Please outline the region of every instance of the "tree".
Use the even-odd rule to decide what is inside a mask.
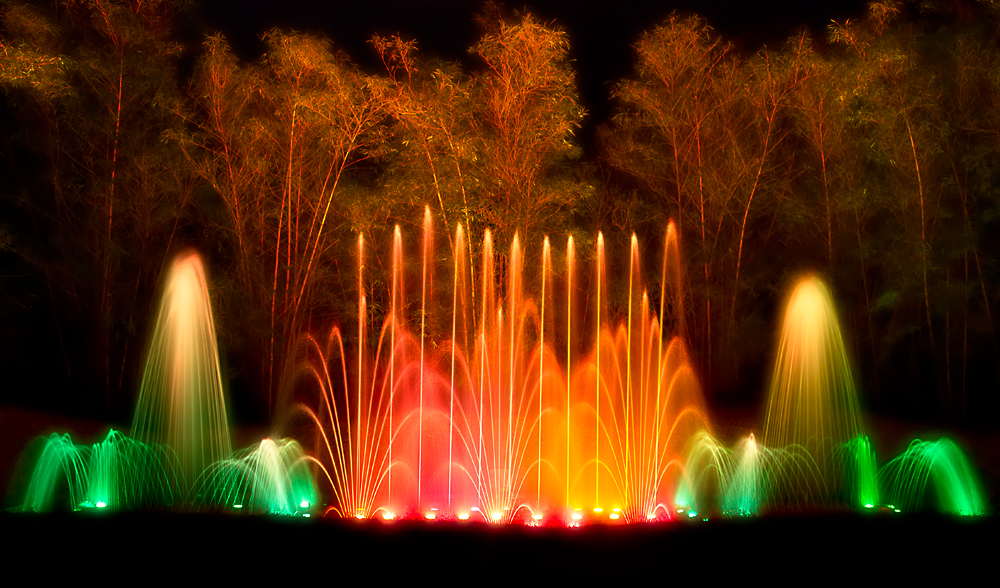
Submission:
[[[673,16],[641,39],[636,47],[639,55],[636,79],[619,84],[616,95],[624,105],[615,116],[616,129],[607,134],[606,156],[611,164],[632,179],[642,192],[654,194],[657,207],[666,207],[679,220],[685,245],[685,255],[699,271],[691,286],[698,303],[690,306],[701,316],[689,322],[704,340],[693,347],[701,350],[707,373],[711,368],[719,315],[725,319],[725,346],[735,340],[737,303],[759,288],[746,285],[744,247],[749,228],[756,233],[754,251],[759,251],[775,229],[771,221],[756,227],[757,219],[768,220],[767,208],[775,205],[761,200],[787,193],[794,173],[788,169],[788,153],[782,151],[788,132],[792,97],[808,73],[801,63],[805,56],[802,46],[779,52],[763,50],[749,60],[738,59],[729,46],[716,39],[703,20]],[[759,284],[767,273],[754,274]],[[738,365],[731,348],[727,354]]]
[[[951,170],[942,198],[948,202],[951,209],[960,208],[960,212],[948,216],[961,227],[948,232],[954,240],[947,283],[952,275],[963,276],[957,286],[960,290],[962,326],[959,356],[961,364],[961,397],[957,408],[960,414],[966,415],[970,364],[991,364],[996,368],[992,375],[1000,381],[1000,357],[988,286],[991,257],[995,268],[995,255],[989,255],[984,248],[989,235],[996,231],[995,224],[1000,217],[1000,200],[996,191],[1000,137],[997,115],[1000,86],[991,72],[997,69],[997,46],[982,30],[953,39],[942,39],[949,57],[942,80],[946,85],[942,110],[945,116],[945,128],[950,131],[944,149]],[[977,345],[974,341],[986,341],[993,345]]]
[[[209,37],[192,91],[192,113],[188,118],[197,131],[181,141],[199,173],[220,194],[228,212],[229,232],[236,237],[239,283],[251,292],[252,303],[266,310],[266,327],[258,325],[263,353],[261,380],[268,383],[268,407],[283,358],[303,327],[329,313],[330,303],[324,292],[332,286],[342,286],[331,251],[351,250],[343,241],[350,231],[361,228],[369,212],[362,175],[351,177],[352,170],[362,170],[365,162],[381,153],[385,141],[388,95],[384,80],[363,74],[341,54],[333,52],[328,41],[319,37],[271,31],[266,37],[268,52],[258,64],[240,69],[221,37]]]
[[[565,32],[539,24],[530,14],[512,22],[487,23],[496,27],[485,34],[471,51],[484,62],[485,70],[475,75],[471,92],[473,104],[477,106],[472,121],[479,157],[479,173],[483,183],[481,190],[489,205],[483,207],[483,222],[492,229],[497,242],[507,243],[517,231],[527,240],[542,230],[562,225],[566,214],[588,194],[588,188],[573,179],[563,165],[580,154],[572,139],[585,114],[577,99],[573,72],[568,58],[569,42]]]
[[[388,160],[387,200],[405,203],[404,223],[411,221],[425,204],[439,212],[449,244],[458,221],[465,225],[469,279],[475,299],[478,279],[472,247],[490,230],[496,243],[508,244],[518,232],[524,243],[539,243],[543,232],[565,231],[572,212],[588,198],[592,189],[569,164],[580,156],[573,139],[584,113],[577,100],[566,33],[543,25],[529,15],[511,19],[497,13],[480,16],[486,32],[471,52],[480,57],[486,68],[466,76],[456,65],[420,58],[413,43],[394,38],[375,37],[372,42],[385,64],[394,93],[389,106],[397,124],[393,128],[395,150]]]
[[[871,4],[869,18],[859,26],[834,26],[831,32],[832,40],[846,45],[854,56],[855,86],[850,106],[856,130],[860,135],[857,146],[876,174],[869,173],[868,192],[879,199],[881,211],[875,212],[909,239],[896,239],[886,254],[883,268],[892,270],[883,287],[882,301],[899,300],[901,304],[893,303],[897,337],[910,332],[910,323],[900,310],[906,308],[906,292],[915,287],[920,290],[927,337],[936,377],[944,375],[938,365],[931,293],[933,245],[938,193],[934,188],[940,165],[937,156],[941,114],[931,92],[934,82],[931,71],[920,66],[920,49],[917,43],[917,31],[910,25],[888,27],[900,15],[900,6],[892,2]],[[892,347],[895,337],[890,337],[887,342]],[[915,265],[907,261],[915,258],[919,263]],[[914,275],[914,266],[920,273]]]
[[[724,124],[736,101],[735,93],[724,85],[738,72],[731,47],[716,36],[702,19],[673,16],[642,37],[636,47],[638,58],[635,79],[621,82],[614,93],[623,105],[616,114],[614,131],[604,132],[604,156],[613,167],[622,171],[638,183],[640,194],[647,193],[655,196],[654,208],[666,208],[677,221],[685,241],[685,255],[699,271],[690,277],[695,303],[689,308],[697,315],[691,318],[694,349],[700,349],[707,372],[711,372],[712,358],[714,282],[717,278],[714,266],[717,261],[715,251],[724,203],[714,181],[714,166],[729,139]],[[662,224],[663,218],[653,217]]]
[[[83,2],[57,2],[46,10],[11,4],[4,23],[9,35],[3,42],[3,84],[31,89],[34,112],[47,135],[44,140],[49,164],[44,187],[34,185],[32,198],[22,202],[36,226],[52,232],[50,242],[29,241],[19,244],[21,252],[45,277],[57,318],[61,333],[87,333],[95,339],[81,343],[83,362],[74,368],[67,358],[67,371],[76,371],[75,380],[97,367],[104,392],[103,407],[114,412],[126,409],[120,401],[126,375],[140,356],[128,343],[144,320],[143,296],[152,290],[175,227],[172,213],[191,188],[182,169],[176,167],[176,155],[159,139],[178,122],[164,106],[176,93],[175,61],[180,49],[171,39],[173,21],[182,8],[169,0],[139,2],[90,0]]]

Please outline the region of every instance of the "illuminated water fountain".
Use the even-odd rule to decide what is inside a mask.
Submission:
[[[933,496],[941,510],[964,515],[986,513],[985,500],[970,462],[951,441],[917,442],[880,471],[862,424],[853,379],[830,294],[820,279],[809,275],[796,285],[786,307],[762,437],[749,434],[730,448],[713,435],[682,337],[685,328],[678,238],[672,223],[666,229],[658,301],[652,301],[644,285],[637,238],[630,241],[626,294],[613,321],[608,303],[608,254],[598,233],[591,268],[579,267],[573,237],[568,237],[560,260],[546,237],[531,262],[516,235],[505,259],[495,255],[490,234],[485,235],[478,264],[471,263],[462,226],[453,235],[447,273],[436,266],[430,210],[426,210],[417,271],[404,263],[402,230],[394,230],[385,317],[374,336],[368,302],[373,282],[366,269],[373,255],[359,238],[357,246],[358,323],[348,338],[336,327],[324,337],[303,335],[293,349],[279,395],[284,411],[280,427],[298,439],[266,439],[251,448],[232,454],[205,274],[196,255],[181,256],[170,269],[152,338],[131,437],[113,431],[93,446],[76,445],[66,434],[44,439],[21,510],[47,511],[63,486],[71,508],[126,509],[179,506],[188,509],[309,515],[329,497],[327,511],[346,517],[477,519],[491,522],[566,523],[757,515],[772,509],[852,506],[862,511],[889,504],[892,510],[918,510]],[[444,321],[432,315],[435,290],[448,293]],[[450,327],[450,339],[432,336]]]
[[[933,480],[941,511],[962,515],[984,515],[986,508],[974,471],[960,450],[947,438],[934,443],[915,441],[906,452],[878,470],[876,458],[862,424],[854,382],[830,292],[816,276],[809,275],[797,281],[786,306],[765,419],[763,444],[757,442],[753,434],[739,442],[732,451],[706,432],[696,436],[686,457],[685,480],[675,500],[680,512],[715,508],[728,516],[757,515],[765,508],[827,508],[848,505],[862,511],[880,506],[880,487],[892,510],[920,510],[929,478]]]
[[[368,333],[366,274],[368,254],[358,241],[358,318],[353,358],[338,327],[321,339],[306,335],[300,342],[281,391],[287,405],[311,425],[318,454],[339,515],[353,517],[469,518],[499,522],[556,518],[572,521],[572,515],[633,521],[672,516],[672,498],[683,475],[682,455],[691,437],[708,428],[700,391],[681,339],[668,336],[657,317],[673,311],[682,318],[677,237],[672,224],[668,229],[661,280],[665,284],[656,313],[642,282],[637,239],[630,246],[627,311],[622,321],[614,325],[608,318],[603,237],[598,234],[589,316],[583,317],[574,242],[567,238],[564,260],[556,269],[550,239],[544,239],[537,253],[540,271],[533,275],[525,271],[525,250],[516,236],[500,273],[490,234],[485,235],[478,269],[470,265],[462,226],[455,231],[448,275],[451,339],[432,343],[427,333],[428,292],[440,284],[434,275],[430,210],[425,215],[418,291],[406,292],[401,230],[394,231],[388,315],[373,342]],[[419,296],[420,313],[412,325],[403,315],[407,295]]]
[[[678,496],[678,502],[692,503],[702,468],[714,471],[721,498],[720,510],[725,514],[742,516],[758,514],[764,505],[779,506],[827,505],[847,502],[861,507],[877,504],[878,490],[875,483],[875,461],[864,435],[854,382],[830,293],[817,276],[806,276],[796,284],[785,308],[765,420],[763,442],[759,444],[752,434],[739,443],[735,452],[712,448],[714,442],[702,438],[692,450],[689,466],[691,487]]]
[[[939,510],[965,516],[986,514],[987,508],[977,474],[962,451],[949,439],[934,441],[914,440],[903,454],[886,464],[879,473],[879,479],[885,489],[888,501],[894,509],[917,510],[924,506],[925,495],[931,482],[937,497]]]
[[[701,438],[689,457],[689,486],[677,497],[681,504],[694,504],[696,491],[706,471],[710,472],[720,495],[720,511],[731,516],[756,515],[765,505],[778,506],[828,505],[846,501],[860,507],[876,505],[875,462],[864,434],[853,379],[831,297],[822,282],[816,276],[807,276],[797,283],[786,305],[765,420],[763,442],[759,444],[752,434],[738,444],[735,452],[728,451],[713,439]]]
[[[74,444],[69,435],[52,433],[44,442],[42,451],[37,460],[32,477],[26,490],[22,508],[26,511],[46,512],[52,509],[57,485],[64,479],[67,486],[69,504],[74,506],[85,502],[89,478],[88,474],[86,448]]]
[[[179,256],[169,270],[157,315],[142,379],[138,402],[132,425],[132,435],[142,443],[170,446],[176,454],[188,484],[209,465],[228,456],[232,451],[218,358],[215,329],[204,271],[199,257],[194,253]]]
[[[736,459],[727,486],[723,501],[722,512],[730,516],[749,516],[758,514],[764,498],[764,492],[765,486],[763,478],[766,470],[762,466],[762,452],[752,434],[747,438],[740,441],[735,452]]]
[[[807,276],[797,283],[786,305],[764,427],[764,446],[783,449],[812,459],[806,468],[785,468],[785,483],[773,489],[772,501],[800,501],[829,502],[844,499],[846,494],[859,495],[858,490],[845,488],[845,470],[837,466],[835,458],[839,448],[864,436],[854,381],[831,296],[825,285],[815,276]],[[877,494],[858,497],[860,505],[877,503]],[[858,481],[875,477],[873,470],[854,479]],[[874,460],[866,460],[862,463],[874,466]],[[847,452],[846,457],[856,457],[856,453]],[[874,491],[874,487],[866,486],[868,492]]]
[[[310,469],[311,460],[306,457],[297,441],[288,438],[275,441],[271,439],[263,439],[259,445],[239,451],[232,457],[215,462],[201,475],[194,493],[200,506],[224,508],[243,509],[254,512],[289,515],[304,513],[309,517],[309,511],[316,502],[316,492]]]
[[[307,459],[293,440],[263,441],[259,447],[229,457],[232,452],[219,365],[214,324],[203,267],[197,254],[189,253],[176,258],[167,275],[144,370],[131,436],[111,430],[104,440],[88,447],[74,444],[68,435],[53,434],[44,442],[27,488],[21,510],[40,512],[52,509],[57,486],[66,483],[70,507],[120,510],[173,507],[235,507],[236,502],[247,502],[251,510],[287,514],[308,510],[316,499]]]

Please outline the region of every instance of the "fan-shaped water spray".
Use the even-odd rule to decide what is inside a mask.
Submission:
[[[21,509],[26,511],[45,512],[58,507],[66,507],[76,510],[87,508],[118,510],[167,506],[182,498],[179,464],[169,449],[136,441],[112,429],[102,441],[89,446],[74,444],[68,434],[53,434],[44,440],[42,452],[34,467]],[[56,489],[67,488],[66,505],[53,504]]]
[[[54,433],[44,440],[42,451],[36,462],[21,506],[21,510],[33,512],[47,512],[52,509],[57,486],[64,481],[67,487],[69,506],[74,508],[83,503],[87,494],[88,480],[86,448],[74,444],[69,434]]]
[[[928,488],[932,488],[937,497],[938,509],[942,512],[966,516],[986,514],[986,504],[976,472],[964,454],[952,440],[944,438],[936,441],[913,440],[904,453],[885,465],[879,474],[879,480],[886,489],[887,499],[894,509],[917,510],[922,508]]]
[[[525,264],[528,252],[517,236],[512,242],[500,284],[489,231],[482,244],[482,258],[475,277],[465,255],[465,233],[460,225],[454,236],[450,277],[451,340],[431,343],[422,310],[419,330],[407,328],[403,315],[402,235],[398,227],[394,233],[390,309],[376,342],[368,346],[364,267],[367,253],[359,241],[359,277],[358,356],[349,359],[341,330],[335,328],[323,340],[307,336],[300,341],[283,388],[283,397],[297,396],[294,410],[313,425],[337,511],[346,516],[419,516],[475,518],[498,522],[556,516],[568,519],[572,509],[596,510],[604,518],[641,521],[666,511],[683,473],[681,456],[692,434],[708,428],[699,387],[682,340],[665,333],[644,286],[636,238],[632,240],[629,258],[628,312],[620,323],[609,322],[602,278],[608,261],[598,234],[594,284],[597,305],[585,332],[573,307],[578,272],[572,238],[567,240],[564,270],[556,271],[550,239],[543,239],[537,266]],[[672,285],[662,289],[659,309],[681,310],[676,231],[669,226],[662,279]],[[430,284],[430,217],[426,214],[417,293],[423,310]],[[589,352],[578,343],[587,331],[594,333]],[[473,308],[470,281],[481,285]]]
[[[728,483],[723,501],[723,513],[732,516],[748,516],[758,514],[763,502],[765,491],[763,461],[760,449],[756,442],[755,438],[752,434],[739,442],[735,453],[736,459],[734,469]]]
[[[302,336],[292,350],[279,396],[285,410],[283,422],[301,440],[267,439],[232,456],[212,316],[203,268],[196,254],[181,255],[168,273],[151,341],[131,437],[113,431],[93,446],[77,445],[65,434],[43,439],[21,510],[48,511],[64,488],[70,507],[115,510],[182,505],[186,508],[307,515],[331,501],[324,511],[347,517],[476,518],[492,522],[559,520],[568,523],[755,515],[774,507],[854,504],[861,511],[879,506],[880,489],[895,510],[922,509],[928,487],[937,495],[941,511],[981,515],[986,509],[976,474],[962,452],[951,441],[917,442],[876,474],[876,459],[862,427],[854,384],[829,290],[815,275],[798,281],[785,310],[762,440],[751,433],[730,450],[712,434],[698,383],[684,344],[684,296],[676,230],[667,226],[658,313],[645,287],[637,238],[630,242],[626,293],[620,319],[610,321],[606,277],[610,261],[598,233],[593,268],[579,268],[573,237],[567,239],[563,263],[555,263],[551,240],[543,239],[537,266],[527,262],[531,253],[516,236],[501,268],[487,230],[478,269],[466,257],[465,233],[460,225],[452,241],[449,340],[434,340],[429,329],[433,273],[432,222],[427,213],[421,242],[419,320],[406,321],[406,270],[401,229],[394,230],[388,309],[377,338],[368,335],[370,283],[365,270],[370,253],[358,240],[358,308],[356,344],[334,327],[326,337]],[[589,272],[592,290],[582,297],[580,285]],[[588,312],[580,313],[578,299],[587,299]]]
[[[249,510],[287,514],[306,512],[316,501],[309,461],[295,441],[284,439],[276,441],[267,440],[230,458],[231,448],[214,325],[204,272],[199,256],[192,252],[179,256],[171,266],[164,285],[143,376],[131,437],[112,429],[103,440],[90,446],[75,445],[68,435],[52,435],[44,441],[41,454],[34,466],[20,510],[42,511],[52,510],[55,491],[66,483],[69,507],[117,510],[178,507],[215,508],[223,505],[234,508],[237,502],[247,501]]]
[[[834,458],[836,448],[864,435],[853,377],[847,357],[835,309],[828,289],[817,276],[806,276],[795,285],[785,309],[764,426],[763,445],[773,448],[798,447],[815,460],[820,472],[819,480],[807,478],[790,481],[789,495],[777,499],[827,502],[838,499],[843,493],[844,475],[835,467]]]
[[[311,460],[304,454],[298,442],[292,439],[264,439],[256,446],[239,451],[231,457],[214,463],[199,477],[195,494],[200,506],[227,509],[241,509],[248,512],[289,515],[308,514],[317,503],[315,486],[310,471]]]
[[[231,444],[219,365],[215,329],[204,270],[199,256],[191,252],[178,257],[171,266],[164,287],[148,352],[132,427],[132,435],[143,443],[170,446],[176,454],[187,479],[191,481],[211,463],[228,457],[231,452]]]

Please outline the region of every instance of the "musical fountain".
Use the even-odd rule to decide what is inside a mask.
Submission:
[[[861,512],[878,507],[910,511],[924,509],[929,479],[942,512],[979,516],[988,510],[974,468],[952,441],[918,442],[879,470],[860,416],[858,398],[831,295],[819,277],[808,275],[795,285],[786,306],[761,438],[751,433],[730,448],[713,434],[700,387],[685,346],[684,296],[678,236],[673,222],[667,226],[659,275],[659,300],[650,299],[636,237],[630,241],[626,292],[615,317],[608,302],[608,259],[602,234],[597,234],[593,268],[579,268],[573,236],[567,238],[560,262],[548,237],[541,243],[539,264],[525,264],[527,250],[516,235],[505,258],[498,258],[487,230],[476,269],[462,225],[454,230],[446,289],[439,287],[432,216],[427,207],[423,223],[418,290],[407,273],[401,228],[393,233],[388,293],[371,292],[365,240],[357,240],[357,319],[355,343],[337,326],[321,337],[306,332],[293,346],[278,393],[279,423],[298,438],[263,439],[260,445],[232,454],[214,327],[203,268],[196,254],[181,255],[172,265],[159,307],[130,437],[114,430],[92,447],[76,445],[64,434],[47,438],[20,508],[39,512],[51,508],[55,486],[66,482],[71,508],[129,509],[179,507],[195,510],[308,514],[323,506],[323,514],[355,519],[450,519],[538,525],[752,516],[775,511],[853,507]],[[430,334],[431,291],[448,290],[450,338],[441,341]],[[389,302],[376,336],[372,337],[368,297],[385,295]],[[582,295],[582,275],[590,275],[590,290]]]
[[[731,449],[714,436],[684,343],[684,299],[676,226],[668,224],[660,269],[660,300],[651,301],[643,278],[637,238],[631,238],[624,316],[612,321],[607,301],[607,258],[602,234],[597,235],[586,317],[580,312],[579,273],[572,235],[566,239],[564,262],[555,267],[551,240],[543,239],[535,275],[525,271],[525,249],[516,235],[500,270],[488,230],[483,238],[479,268],[473,270],[462,225],[455,228],[450,259],[450,338],[440,342],[428,336],[428,292],[436,289],[431,212],[425,209],[418,287],[407,293],[401,229],[394,229],[386,318],[373,339],[369,332],[367,275],[368,256],[363,239],[358,239],[356,345],[345,343],[345,332],[336,326],[324,337],[305,334],[296,346],[279,394],[281,406],[306,426],[304,444],[313,448],[332,502],[326,512],[347,518],[467,519],[501,523],[578,525],[587,522],[634,522],[710,516],[749,516],[771,511],[851,507],[862,512],[882,505],[879,492],[891,498],[892,509],[921,510],[924,480],[931,471],[936,483],[958,485],[968,501],[940,500],[940,510],[958,514],[985,514],[985,505],[976,475],[954,443],[928,457],[913,450],[879,471],[861,419],[855,386],[831,295],[818,276],[803,276],[788,297],[761,440],[750,434]],[[407,296],[420,297],[416,319],[406,317]]]
[[[463,228],[456,228],[452,275],[451,338],[429,354],[425,320],[432,229],[429,209],[425,217],[419,334],[403,318],[402,236],[398,226],[394,234],[390,308],[372,355],[368,356],[364,241],[358,242],[358,356],[348,361],[342,331],[335,327],[323,341],[307,335],[301,341],[282,389],[282,401],[312,424],[320,441],[324,475],[337,502],[333,507],[340,516],[375,517],[472,518],[491,522],[538,521],[548,516],[582,520],[584,512],[629,522],[672,516],[671,497],[683,476],[683,452],[691,436],[709,427],[699,387],[681,338],[666,339],[642,282],[637,239],[632,238],[627,322],[613,327],[601,302],[605,279],[597,279],[597,306],[592,349],[583,355],[574,307],[575,254],[572,237],[567,240],[562,284],[557,287],[550,240],[543,241],[539,298],[525,295],[524,252],[516,235],[507,258],[505,296],[500,295],[491,235],[485,235],[478,283],[482,289],[473,305]],[[662,279],[678,274],[677,239],[670,225]],[[682,301],[677,281],[659,300],[660,310]],[[604,273],[606,264],[602,236],[598,234],[597,275]],[[305,388],[307,400],[292,399]],[[560,297],[564,306],[553,308]]]
[[[68,434],[53,434],[44,441],[41,454],[34,467],[19,510],[41,512],[60,506],[82,511],[90,509],[121,510],[177,508],[194,510],[244,508],[257,512],[307,515],[315,501],[315,490],[306,457],[295,439],[263,440],[258,447],[232,454],[212,313],[203,266],[198,255],[190,251],[176,257],[167,274],[144,371],[130,436],[112,429],[103,440],[90,446],[74,444]],[[56,490],[64,481],[68,488],[68,505],[53,505]]]

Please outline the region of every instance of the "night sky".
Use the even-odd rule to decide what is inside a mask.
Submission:
[[[588,113],[581,138],[585,144],[594,128],[609,116],[609,90],[615,82],[629,75],[634,57],[632,46],[644,30],[649,30],[673,12],[703,16],[716,31],[742,51],[751,53],[764,45],[778,46],[803,26],[808,27],[816,38],[822,38],[830,21],[864,17],[867,0],[768,0],[750,3],[740,0],[625,0],[606,2],[570,0],[538,0],[503,4],[508,9],[530,13],[545,22],[554,23],[568,32],[581,100]],[[245,0],[202,0],[204,25],[208,30],[222,32],[242,58],[252,60],[263,51],[262,34],[273,28],[325,34],[355,62],[374,73],[381,67],[368,41],[373,34],[392,35],[415,39],[423,53],[451,60],[460,60],[474,69],[477,64],[467,53],[480,35],[473,18],[483,2],[464,0],[386,0],[375,2],[317,2],[313,0]]]

